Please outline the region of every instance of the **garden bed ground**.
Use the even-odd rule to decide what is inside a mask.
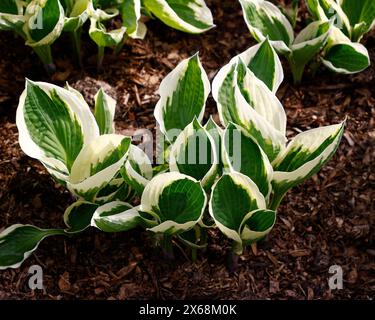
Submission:
[[[155,248],[149,235],[139,230],[118,234],[104,234],[91,229],[73,238],[50,238],[45,240],[36,252],[19,269],[0,271],[0,299],[185,299],[189,298],[230,299],[290,298],[295,299],[369,299],[375,297],[375,251],[374,240],[375,218],[375,66],[356,76],[341,76],[322,70],[313,78],[306,76],[301,86],[292,86],[289,70],[285,70],[287,76],[278,94],[288,114],[288,134],[292,136],[301,130],[340,122],[347,116],[347,126],[343,140],[336,155],[321,172],[286,196],[279,210],[277,224],[266,241],[258,244],[257,254],[250,249],[241,257],[238,271],[231,275],[226,268],[226,253],[230,244],[219,232],[212,232],[206,252],[199,254],[197,262],[193,265],[182,244],[175,244],[176,260],[171,262],[161,259],[160,250]],[[85,71],[75,70],[70,58],[68,42],[61,41],[53,48],[57,57],[58,72],[52,78],[60,86],[67,80],[90,101],[100,85],[118,99],[117,130],[122,133],[132,132],[137,128],[154,128],[153,108],[158,98],[156,91],[162,78],[181,60],[199,51],[203,64],[211,80],[221,66],[254,43],[249,35],[236,1],[207,1],[213,11],[217,28],[200,36],[190,36],[170,29],[155,21],[148,22],[149,32],[145,41],[130,41],[119,56],[106,55],[104,72],[98,76],[95,71],[95,48],[90,41],[85,41]],[[15,116],[18,98],[23,89],[25,77],[35,80],[49,81],[36,58],[20,40],[7,33],[0,33],[0,45],[3,49],[0,62],[0,230],[14,223],[30,223],[42,227],[63,227],[62,214],[71,201],[69,193],[54,183],[40,164],[22,153],[19,147]],[[31,291],[28,287],[28,267],[36,263],[43,267],[45,291]],[[344,273],[344,290],[332,291],[328,289],[329,267],[334,264],[342,266]],[[364,39],[375,63],[375,32]],[[207,108],[213,112],[215,105],[211,97]]]

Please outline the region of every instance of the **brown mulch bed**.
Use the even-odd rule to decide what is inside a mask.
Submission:
[[[39,248],[19,269],[0,271],[0,299],[193,299],[198,298],[221,299],[373,299],[375,295],[375,248],[374,243],[375,209],[375,67],[353,76],[340,76],[321,69],[315,78],[306,76],[301,86],[292,86],[289,71],[285,70],[287,76],[278,94],[288,114],[288,131],[291,136],[302,130],[340,122],[347,116],[347,126],[343,140],[336,155],[321,172],[286,196],[279,210],[277,224],[266,241],[259,243],[257,253],[249,249],[241,258],[238,270],[230,274],[226,267],[226,254],[230,244],[218,231],[212,232],[206,252],[199,254],[197,263],[193,264],[180,244],[175,244],[176,260],[172,262],[163,260],[151,237],[140,230],[117,234],[104,234],[92,229],[72,238],[50,238],[43,241]],[[254,43],[249,34],[236,1],[207,1],[215,16],[216,28],[200,36],[191,36],[173,30],[156,21],[148,21],[149,31],[145,41],[129,41],[119,56],[113,56],[109,49],[104,62],[104,73],[97,75],[95,68],[95,48],[90,41],[84,41],[85,71],[76,70],[70,58],[69,42],[59,41],[54,48],[58,69],[52,80],[61,86],[67,80],[91,102],[97,89],[102,86],[118,100],[116,123],[118,131],[124,133],[140,128],[155,128],[153,110],[158,98],[156,91],[162,79],[181,60],[199,51],[203,64],[211,80],[222,65]],[[18,98],[23,89],[25,76],[34,80],[51,81],[42,71],[38,61],[22,41],[7,33],[0,33],[0,45],[3,49],[0,62],[0,230],[14,223],[28,223],[47,228],[63,226],[62,216],[65,209],[72,201],[68,192],[54,183],[39,163],[23,154],[19,147],[15,116]],[[28,287],[28,267],[34,264],[42,265],[44,272],[44,291],[31,291]],[[329,269],[330,265],[341,265],[344,272],[344,289],[332,291],[328,288]],[[364,39],[375,62],[375,32]],[[215,103],[209,97],[208,110],[214,110]]]

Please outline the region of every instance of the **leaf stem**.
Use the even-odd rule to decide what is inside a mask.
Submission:
[[[82,68],[83,66],[82,62],[81,43],[81,38],[82,28],[79,28],[79,29],[70,33],[70,35],[72,43],[73,50],[75,55],[77,64],[78,64],[79,68]]]
[[[36,53],[42,62],[44,66],[44,67],[48,74],[52,74],[56,71],[56,67],[54,63],[53,62],[52,54],[50,45],[46,45],[42,46],[37,46],[33,47],[34,52]]]
[[[103,59],[104,59],[105,47],[101,46],[98,46],[98,53],[97,64],[97,68],[98,72],[102,71]]]

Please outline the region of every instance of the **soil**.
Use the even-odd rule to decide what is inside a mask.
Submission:
[[[139,230],[118,234],[105,234],[91,229],[72,238],[50,238],[43,241],[36,252],[18,269],[0,271],[0,299],[263,299],[375,299],[375,248],[374,244],[375,212],[375,66],[359,74],[349,76],[337,75],[321,68],[314,77],[306,75],[301,86],[293,86],[287,65],[285,65],[286,78],[278,94],[287,112],[289,137],[310,128],[337,123],[348,118],[344,137],[337,153],[324,169],[307,182],[289,192],[278,211],[278,220],[267,240],[258,244],[257,250],[248,249],[240,258],[238,269],[234,273],[227,270],[226,259],[230,243],[217,231],[211,231],[207,250],[198,254],[198,262],[192,263],[186,248],[177,241],[174,246],[175,261],[164,260],[150,235]],[[58,68],[51,80],[44,72],[37,58],[21,40],[8,33],[0,32],[0,45],[3,49],[0,62],[0,230],[14,223],[28,223],[43,227],[63,227],[62,215],[65,209],[72,201],[68,192],[54,182],[39,163],[23,154],[19,147],[15,116],[19,96],[24,87],[25,77],[35,80],[53,82],[61,86],[66,81],[82,92],[87,100],[92,103],[95,92],[101,86],[118,99],[116,122],[118,133],[132,132],[138,128],[154,129],[153,109],[158,99],[157,90],[161,80],[183,59],[198,51],[211,80],[218,70],[234,56],[254,44],[245,24],[237,1],[206,1],[212,9],[218,27],[200,36],[188,35],[171,29],[156,21],[147,22],[149,30],[145,41],[129,40],[119,56],[114,56],[109,49],[104,61],[104,71],[98,75],[95,68],[96,49],[89,39],[84,39],[84,70],[76,69],[72,60],[68,40],[60,39],[53,48]],[[31,291],[28,286],[28,268],[35,264],[42,265],[44,273],[44,290]],[[330,290],[328,286],[329,269],[334,264],[343,268],[344,286],[343,290]],[[375,32],[371,32],[363,41],[375,62]],[[214,101],[210,96],[207,106],[208,112],[216,112]]]

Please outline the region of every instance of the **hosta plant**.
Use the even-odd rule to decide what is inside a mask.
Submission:
[[[51,45],[64,33],[69,34],[72,40],[72,45],[79,63],[81,64],[81,34],[85,24],[89,22],[89,35],[98,47],[98,65],[101,66],[105,47],[115,47],[119,51],[127,37],[143,39],[147,30],[145,25],[142,21],[142,12],[151,17],[156,17],[171,27],[189,33],[198,34],[206,31],[214,26],[212,14],[203,0],[174,1],[168,0],[36,0],[7,0],[0,3],[0,30],[13,31],[25,39],[26,45],[31,46],[40,58],[47,69],[53,72],[54,66],[51,51]]]
[[[365,47],[359,43],[365,33],[369,32],[375,24],[375,2],[371,0],[307,0],[308,7],[314,19],[318,21],[327,21],[330,19],[335,19],[335,26],[333,26],[332,32],[324,51],[324,57],[321,59],[325,66],[336,72],[349,74],[361,71],[369,66],[369,56]]]
[[[212,117],[205,121],[205,106],[211,87],[197,54],[183,61],[160,84],[160,99],[155,109],[155,115],[162,138],[159,144],[158,163],[154,165],[141,146],[131,144],[130,138],[115,133],[113,124],[115,101],[100,90],[96,96],[93,114],[80,93],[69,87],[64,89],[48,84],[28,81],[17,110],[17,122],[20,146],[26,154],[40,161],[55,180],[67,187],[77,200],[66,209],[64,215],[65,229],[44,230],[30,225],[16,225],[4,230],[0,235],[0,268],[17,267],[29,256],[43,238],[54,235],[72,235],[91,227],[107,232],[122,232],[138,227],[146,229],[171,253],[171,241],[177,239],[191,247],[194,259],[197,249],[205,247],[209,229],[217,227],[233,244],[232,249],[236,256],[241,254],[245,246],[261,240],[270,232],[276,221],[278,206],[287,191],[315,174],[335,153],[344,129],[344,123],[310,130],[299,134],[288,142],[286,135],[286,114],[275,93],[283,79],[283,71],[278,56],[268,39],[232,59],[220,70],[213,82],[212,94],[217,103],[221,125],[215,123]]]
[[[344,73],[354,73],[362,71],[369,66],[370,62],[368,52],[362,44],[353,41],[359,41],[361,35],[373,26],[374,15],[375,11],[373,1],[329,0],[307,0],[308,6],[315,20],[311,22],[295,36],[293,26],[298,5],[294,2],[293,16],[267,0],[239,0],[242,6],[244,18],[251,33],[258,42],[268,38],[278,53],[283,55],[288,59],[295,83],[300,82],[306,67],[310,64],[318,66],[320,62],[335,72]]]

